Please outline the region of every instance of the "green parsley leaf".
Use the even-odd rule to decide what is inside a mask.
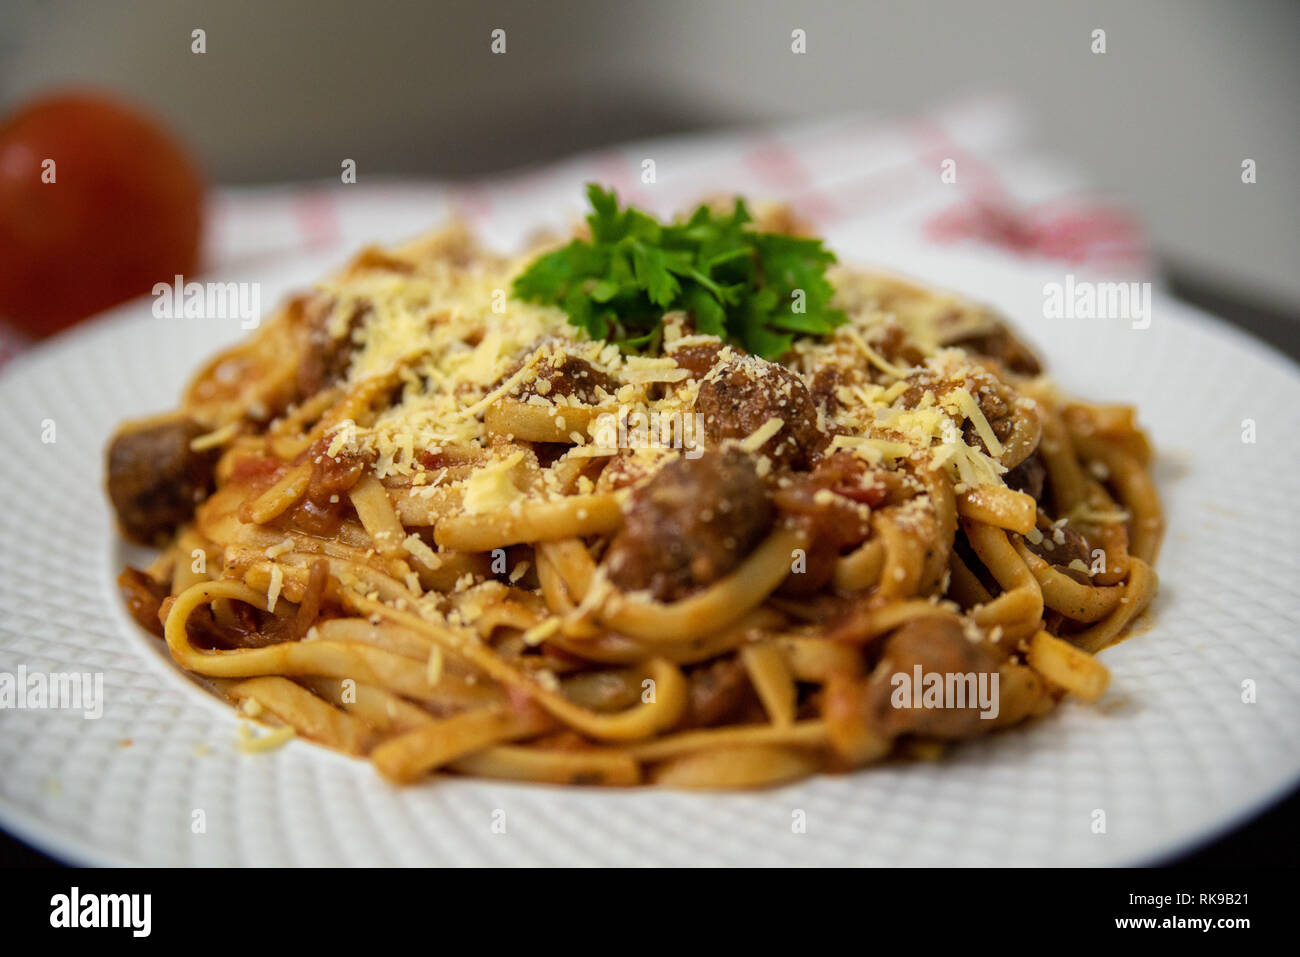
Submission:
[[[723,337],[762,357],[776,359],[788,352],[796,335],[825,336],[847,320],[842,311],[830,307],[834,292],[825,270],[836,259],[820,240],[755,231],[746,205],[738,198],[729,214],[701,205],[682,221],[664,224],[640,209],[619,207],[616,194],[588,183],[590,240],[577,240],[537,258],[513,282],[513,294],[520,299],[558,306],[568,314],[569,320],[593,338],[615,340],[624,351],[656,352],[662,344],[662,317],[667,311],[689,311],[699,332]]]

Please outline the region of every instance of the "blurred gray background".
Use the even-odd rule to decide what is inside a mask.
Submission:
[[[114,89],[154,108],[186,138],[215,181],[234,183],[337,176],[339,156],[353,157],[368,176],[381,172],[460,177],[510,168],[631,137],[856,108],[904,116],[967,92],[1009,92],[1027,105],[1042,148],[1071,162],[1142,216],[1177,290],[1206,305],[1248,313],[1245,323],[1277,341],[1276,319],[1300,315],[1300,4],[1286,0],[1101,0],[962,2],[782,2],[774,0],[631,0],[627,2],[366,2],[362,0],[80,0],[6,0],[0,10],[0,108],[51,86],[88,82]],[[808,31],[808,55],[789,56],[790,33],[796,26]],[[508,55],[491,56],[488,36],[496,26],[507,29]],[[1258,163],[1258,184],[1242,185],[1239,165],[1246,156]],[[1098,57],[1088,49],[1093,28],[1106,29],[1108,53]],[[189,35],[196,26],[207,31],[207,53],[192,56]]]

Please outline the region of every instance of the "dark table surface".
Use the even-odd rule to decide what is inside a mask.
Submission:
[[[1300,788],[1259,816],[1200,847],[1167,861],[1151,862],[1189,867],[1295,867],[1300,860],[1300,793]],[[1239,296],[1203,282],[1192,271],[1179,269],[1176,264],[1169,266],[1167,275],[1173,295],[1219,316],[1300,362],[1300,317],[1249,302]],[[55,867],[61,863],[0,832],[0,867]]]

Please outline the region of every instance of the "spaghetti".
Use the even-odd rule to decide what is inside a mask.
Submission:
[[[457,227],[402,247],[365,250],[341,274],[289,302],[271,323],[200,370],[177,413],[124,426],[109,448],[109,493],[130,536],[165,545],[155,564],[120,578],[132,614],[164,640],[176,662],[251,715],[348,754],[365,755],[391,781],[408,782],[434,771],[567,784],[757,787],[916,753],[1045,714],[1066,692],[1093,700],[1109,678],[1093,654],[1121,636],[1154,595],[1162,512],[1148,469],[1152,453],[1129,408],[1072,402],[1045,381],[1033,356],[988,309],[889,276],[836,267],[829,274],[848,322],[822,338],[802,338],[776,363],[695,330],[690,313],[665,315],[659,355],[632,355],[578,331],[557,308],[512,300],[505,292],[524,261],[495,256]],[[913,708],[898,699],[898,675],[997,676],[996,716],[968,701]]]

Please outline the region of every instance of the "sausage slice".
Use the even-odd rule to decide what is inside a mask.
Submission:
[[[192,450],[191,442],[205,431],[201,426],[188,418],[173,418],[128,424],[113,437],[108,450],[108,492],[121,526],[129,537],[144,544],[154,544],[171,536],[179,526],[192,518],[196,505],[211,492],[218,450],[199,452]]]

